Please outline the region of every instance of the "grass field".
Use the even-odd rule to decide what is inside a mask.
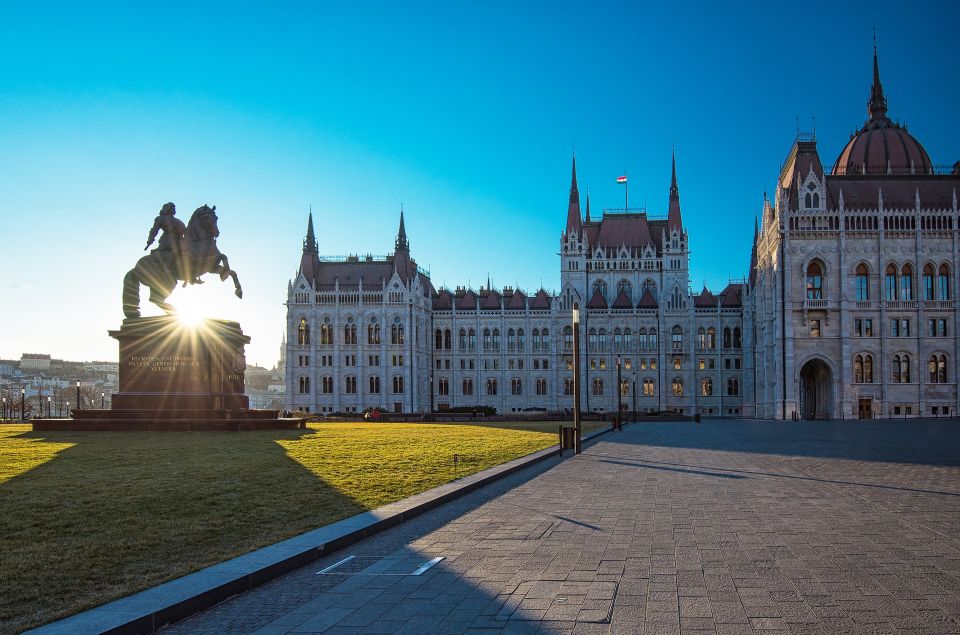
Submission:
[[[33,433],[27,425],[0,425],[0,633],[17,632],[103,603],[280,540],[413,494],[557,443],[557,423],[490,423],[486,424],[320,423],[298,431],[225,433]],[[453,454],[460,455],[455,472]]]

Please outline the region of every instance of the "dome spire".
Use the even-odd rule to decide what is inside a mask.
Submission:
[[[398,233],[395,245],[396,250],[409,251],[409,245],[405,229],[403,204],[401,202],[400,221]]]
[[[318,251],[317,241],[315,236],[314,227],[312,216],[312,205],[308,214],[308,220],[307,233],[303,245],[303,253],[309,253],[316,254]]]
[[[672,177],[669,197],[668,218],[668,230],[672,231],[673,229],[682,230],[682,221],[679,196],[679,190],[677,182],[675,152],[675,148],[672,152]]]
[[[876,40],[876,35],[874,30],[873,72],[873,80],[870,98],[868,104],[868,112],[870,120],[886,118],[887,104],[880,78]]]

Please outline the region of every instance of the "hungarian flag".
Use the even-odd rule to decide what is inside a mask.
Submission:
[[[626,184],[627,182],[627,177],[628,176],[625,175],[617,177],[617,183],[622,184]]]

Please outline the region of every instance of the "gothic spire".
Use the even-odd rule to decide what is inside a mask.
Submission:
[[[568,211],[566,227],[566,233],[575,232],[578,234],[582,231],[582,222],[580,214],[580,202],[576,170],[576,159],[574,153],[572,163],[572,172],[568,206]]]
[[[303,252],[315,254],[318,253],[318,248],[314,230],[314,226],[312,216],[312,208],[308,215],[307,233],[303,245]]]
[[[870,120],[885,118],[887,110],[887,102],[884,94],[879,72],[878,58],[875,33],[874,35],[873,70],[873,80],[870,98],[868,104],[868,112]]]
[[[396,250],[409,252],[409,245],[405,229],[404,215],[403,206],[401,205],[400,221],[398,233],[395,244]]]
[[[668,220],[668,230],[671,231],[675,229],[682,231],[682,221],[680,205],[679,192],[677,181],[675,151],[672,152],[672,177],[669,197]]]

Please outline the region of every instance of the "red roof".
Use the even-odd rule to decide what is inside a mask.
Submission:
[[[515,290],[506,304],[506,308],[510,310],[521,310],[526,309],[525,296],[521,290]]]
[[[604,309],[608,307],[607,303],[604,298],[599,288],[594,291],[593,296],[587,305],[587,309]]]
[[[453,303],[453,296],[448,289],[442,289],[433,297],[432,308],[435,310],[451,310]]]
[[[624,289],[621,289],[616,298],[613,304],[613,309],[628,309],[632,308],[632,303],[628,295]]]
[[[694,308],[715,308],[717,304],[715,296],[704,286],[702,292],[698,295],[694,296]]]
[[[639,303],[637,308],[646,309],[656,309],[658,306],[658,304],[652,293],[650,289],[646,289],[642,295]]]
[[[477,306],[477,295],[471,290],[458,290],[456,300],[456,308],[458,311],[463,310],[475,310]]]
[[[532,303],[530,304],[530,308],[540,310],[549,309],[551,305],[551,297],[541,288],[534,297]]]
[[[497,310],[501,309],[501,297],[499,293],[494,290],[489,290],[485,292],[481,289],[481,301],[480,308],[484,310]]]

